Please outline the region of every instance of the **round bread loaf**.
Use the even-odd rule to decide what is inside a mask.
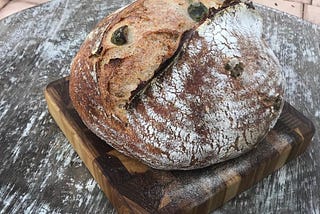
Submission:
[[[140,0],[108,16],[89,34],[72,63],[70,79],[70,96],[74,106],[87,127],[113,147],[124,154],[138,159],[153,168],[169,170],[174,169],[186,170],[204,167],[236,157],[247,152],[260,142],[277,121],[283,106],[284,83],[279,62],[262,38],[262,20],[255,10],[247,4],[231,2],[220,5],[213,1],[202,1],[191,3],[187,1]]]

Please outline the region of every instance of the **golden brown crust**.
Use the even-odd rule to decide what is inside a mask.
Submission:
[[[93,78],[94,84],[98,84],[98,95],[109,119],[110,125],[124,128],[127,122],[127,113],[126,108],[130,103],[131,99],[143,86],[147,82],[155,75],[154,72],[168,59],[172,57],[178,48],[183,34],[188,31],[199,25],[199,23],[193,20],[188,13],[189,1],[183,0],[172,0],[168,1],[158,0],[139,0],[120,10],[119,10],[103,19],[89,35],[75,58],[73,62],[79,61],[87,67],[92,77],[88,76],[86,78]],[[120,46],[112,43],[113,33],[122,27],[126,27],[126,42]],[[204,0],[202,3],[208,7],[218,7],[220,3],[213,1],[208,1]],[[85,68],[78,68],[74,62],[70,71],[76,71]],[[71,96],[76,100],[78,95],[71,92]],[[71,85],[73,86],[72,80],[75,78],[71,78]],[[71,72],[72,77],[76,75]]]
[[[161,64],[172,56],[178,48],[180,36],[178,31],[163,30],[161,31],[144,33],[141,39],[136,42],[136,47],[130,56],[126,56],[119,58],[110,59],[108,63],[101,66],[103,66],[99,82],[99,86],[101,90],[101,97],[104,102],[105,109],[107,109],[107,114],[113,114],[121,120],[121,121],[126,122],[126,107],[133,93],[139,85],[151,79],[154,75],[154,73]],[[146,58],[149,60],[140,60]]]
[[[99,86],[99,91],[103,105],[108,115],[124,125],[127,121],[126,107],[137,88],[142,85],[153,77],[155,72],[163,62],[172,57],[179,45],[182,36],[184,32],[194,27],[197,23],[190,18],[186,12],[188,5],[187,1],[181,0],[170,1],[154,0],[141,0],[135,2],[126,8],[106,18],[89,37],[87,44],[88,48],[82,48],[76,57],[83,58],[88,57],[87,52],[91,47],[90,55],[88,61],[94,65],[92,73],[96,77],[96,81]],[[113,44],[111,40],[114,32],[124,26],[127,28],[127,34],[126,43],[121,45]],[[166,21],[160,14],[173,14],[165,17]]]

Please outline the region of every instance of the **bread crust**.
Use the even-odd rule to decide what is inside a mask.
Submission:
[[[262,39],[262,21],[257,13],[242,3],[228,7],[203,23],[196,22],[189,17],[187,11],[189,1],[174,1],[146,0],[136,2],[104,19],[88,36],[74,59],[71,67],[70,88],[70,96],[75,108],[88,128],[116,149],[125,154],[138,159],[154,168],[169,170],[174,169],[196,169],[234,158],[252,149],[265,135],[275,123],[280,114],[283,105],[284,81],[281,75],[279,62]],[[125,45],[117,46],[111,42],[112,33],[120,27],[128,25],[128,41]],[[158,73],[159,67],[176,55],[170,66]],[[160,14],[170,14],[166,20],[153,11],[161,9]],[[186,32],[192,32],[186,41],[181,39]]]

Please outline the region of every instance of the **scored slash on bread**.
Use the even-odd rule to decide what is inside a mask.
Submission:
[[[93,31],[89,36],[89,42],[95,40],[94,45],[91,49],[90,61],[94,61],[94,75],[101,89],[100,92],[104,107],[109,115],[124,125],[127,121],[126,108],[134,96],[139,90],[144,88],[144,84],[154,77],[155,72],[163,63],[172,58],[179,46],[182,37],[185,32],[190,31],[199,25],[201,20],[193,20],[188,13],[191,7],[189,1],[183,0],[168,1],[158,0],[150,1],[137,1],[127,7],[108,17],[104,20],[102,26],[98,26],[97,31]],[[120,45],[112,43],[113,37],[116,32],[125,26],[127,30],[127,43]],[[218,8],[223,6],[214,1],[203,1],[202,7],[206,9],[215,7]],[[159,14],[165,14],[165,18]]]
[[[250,4],[244,4],[237,1],[221,2],[217,1],[157,0],[139,0],[126,7],[108,16],[89,34],[72,63],[70,81],[70,96],[75,108],[86,125],[96,134],[122,153],[136,158],[153,167],[161,169],[190,169],[203,167],[239,156],[254,147],[275,123],[283,105],[283,82],[278,61],[262,39],[261,19]]]

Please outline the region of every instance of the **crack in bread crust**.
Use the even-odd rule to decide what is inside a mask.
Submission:
[[[108,87],[102,93],[102,98],[105,102],[104,105],[108,114],[115,114],[122,122],[127,122],[126,115],[126,111],[125,107],[128,103],[132,95],[132,92],[135,91],[140,84],[149,80],[155,75],[155,72],[159,66],[173,55],[179,46],[180,40],[179,32],[175,31],[163,30],[161,31],[145,33],[140,40],[135,43],[136,47],[130,56],[123,58],[116,58],[110,59],[108,64],[102,64],[102,74],[99,80],[99,87],[103,88],[107,85]],[[148,60],[140,60],[146,56]]]
[[[127,122],[127,111],[126,107],[130,106],[133,97],[143,92],[150,81],[155,77],[155,73],[162,65],[173,57],[181,43],[182,35],[193,29],[201,23],[192,20],[187,10],[189,6],[188,1],[182,0],[160,1],[162,0],[137,0],[129,6],[109,16],[99,24],[95,30],[89,34],[87,41],[91,47],[91,54],[89,57],[93,61],[94,69],[90,72],[99,86],[99,91],[101,95],[101,99],[107,115],[117,123],[125,127]],[[113,33],[126,26],[127,41],[121,45],[115,45],[112,41]],[[218,11],[219,3],[206,0],[202,2],[210,9],[216,7],[215,11]],[[164,18],[160,14],[170,14]]]

